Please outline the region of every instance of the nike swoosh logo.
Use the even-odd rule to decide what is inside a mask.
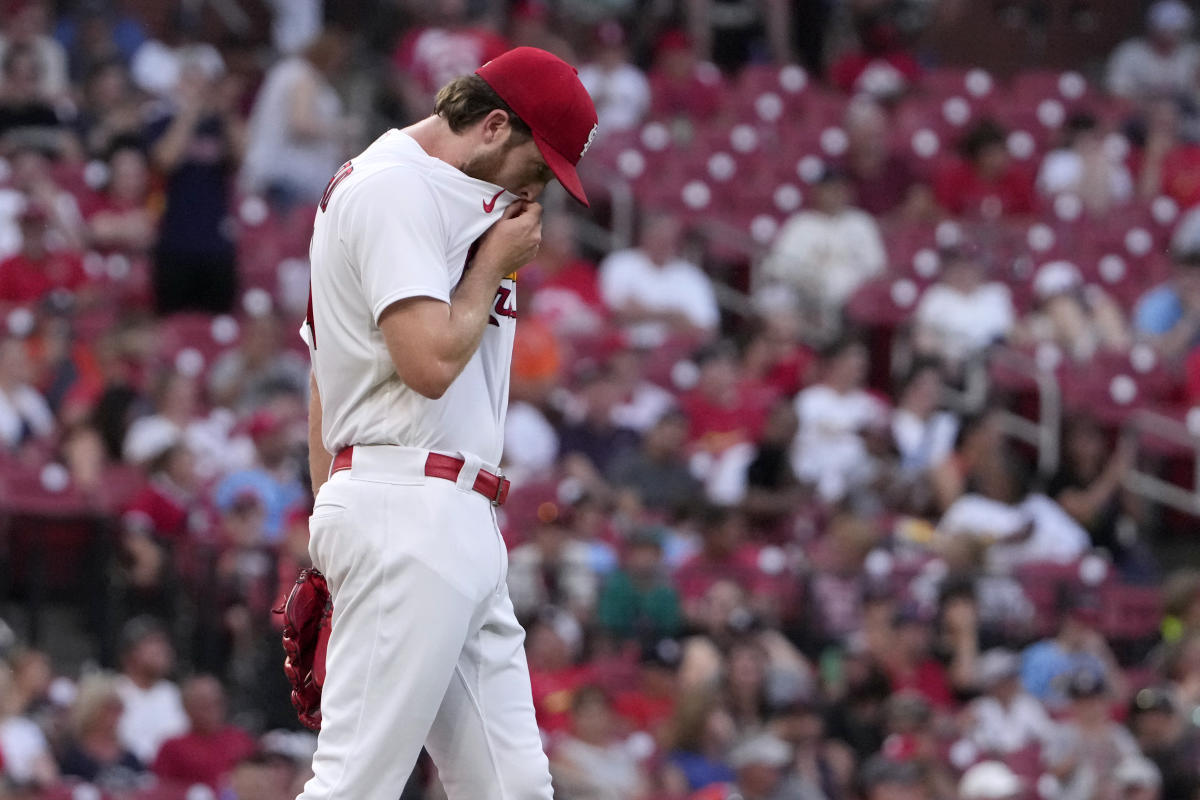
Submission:
[[[494,210],[496,202],[500,196],[505,190],[502,189],[493,196],[490,201],[486,200],[482,202],[484,212],[490,214]]]

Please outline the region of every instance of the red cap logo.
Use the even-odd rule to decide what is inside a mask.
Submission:
[[[578,77],[576,69],[551,53],[533,47],[519,47],[504,53],[475,71],[530,128],[539,151],[555,176],[568,192],[584,205],[589,204],[575,167],[591,145],[597,128],[597,116],[593,102]]]

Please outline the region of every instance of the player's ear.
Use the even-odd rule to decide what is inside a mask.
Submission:
[[[506,134],[505,132],[509,125],[510,116],[507,112],[500,109],[493,109],[484,118],[481,123],[484,142],[490,144],[502,139]]]

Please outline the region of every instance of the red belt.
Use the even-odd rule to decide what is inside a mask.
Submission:
[[[510,488],[510,480],[480,469],[474,482],[472,489],[490,500],[494,506],[504,505]],[[431,452],[426,459],[424,470],[425,476],[443,479],[456,482],[465,463],[463,459]],[[353,446],[343,449],[334,457],[330,474],[350,469],[352,465]]]

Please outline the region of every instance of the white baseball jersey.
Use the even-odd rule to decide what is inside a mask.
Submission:
[[[440,159],[431,157],[408,134],[392,129],[351,160],[333,177],[318,207],[310,249],[311,275],[310,309],[300,333],[309,346],[322,409],[322,442],[332,454],[348,445],[394,444],[453,453],[468,452],[495,466],[501,459],[515,321],[515,281],[510,277],[501,282],[480,347],[442,397],[435,400],[420,395],[398,378],[377,321],[390,304],[411,297],[429,297],[449,303],[478,241],[516,197],[503,188],[468,176]]]

